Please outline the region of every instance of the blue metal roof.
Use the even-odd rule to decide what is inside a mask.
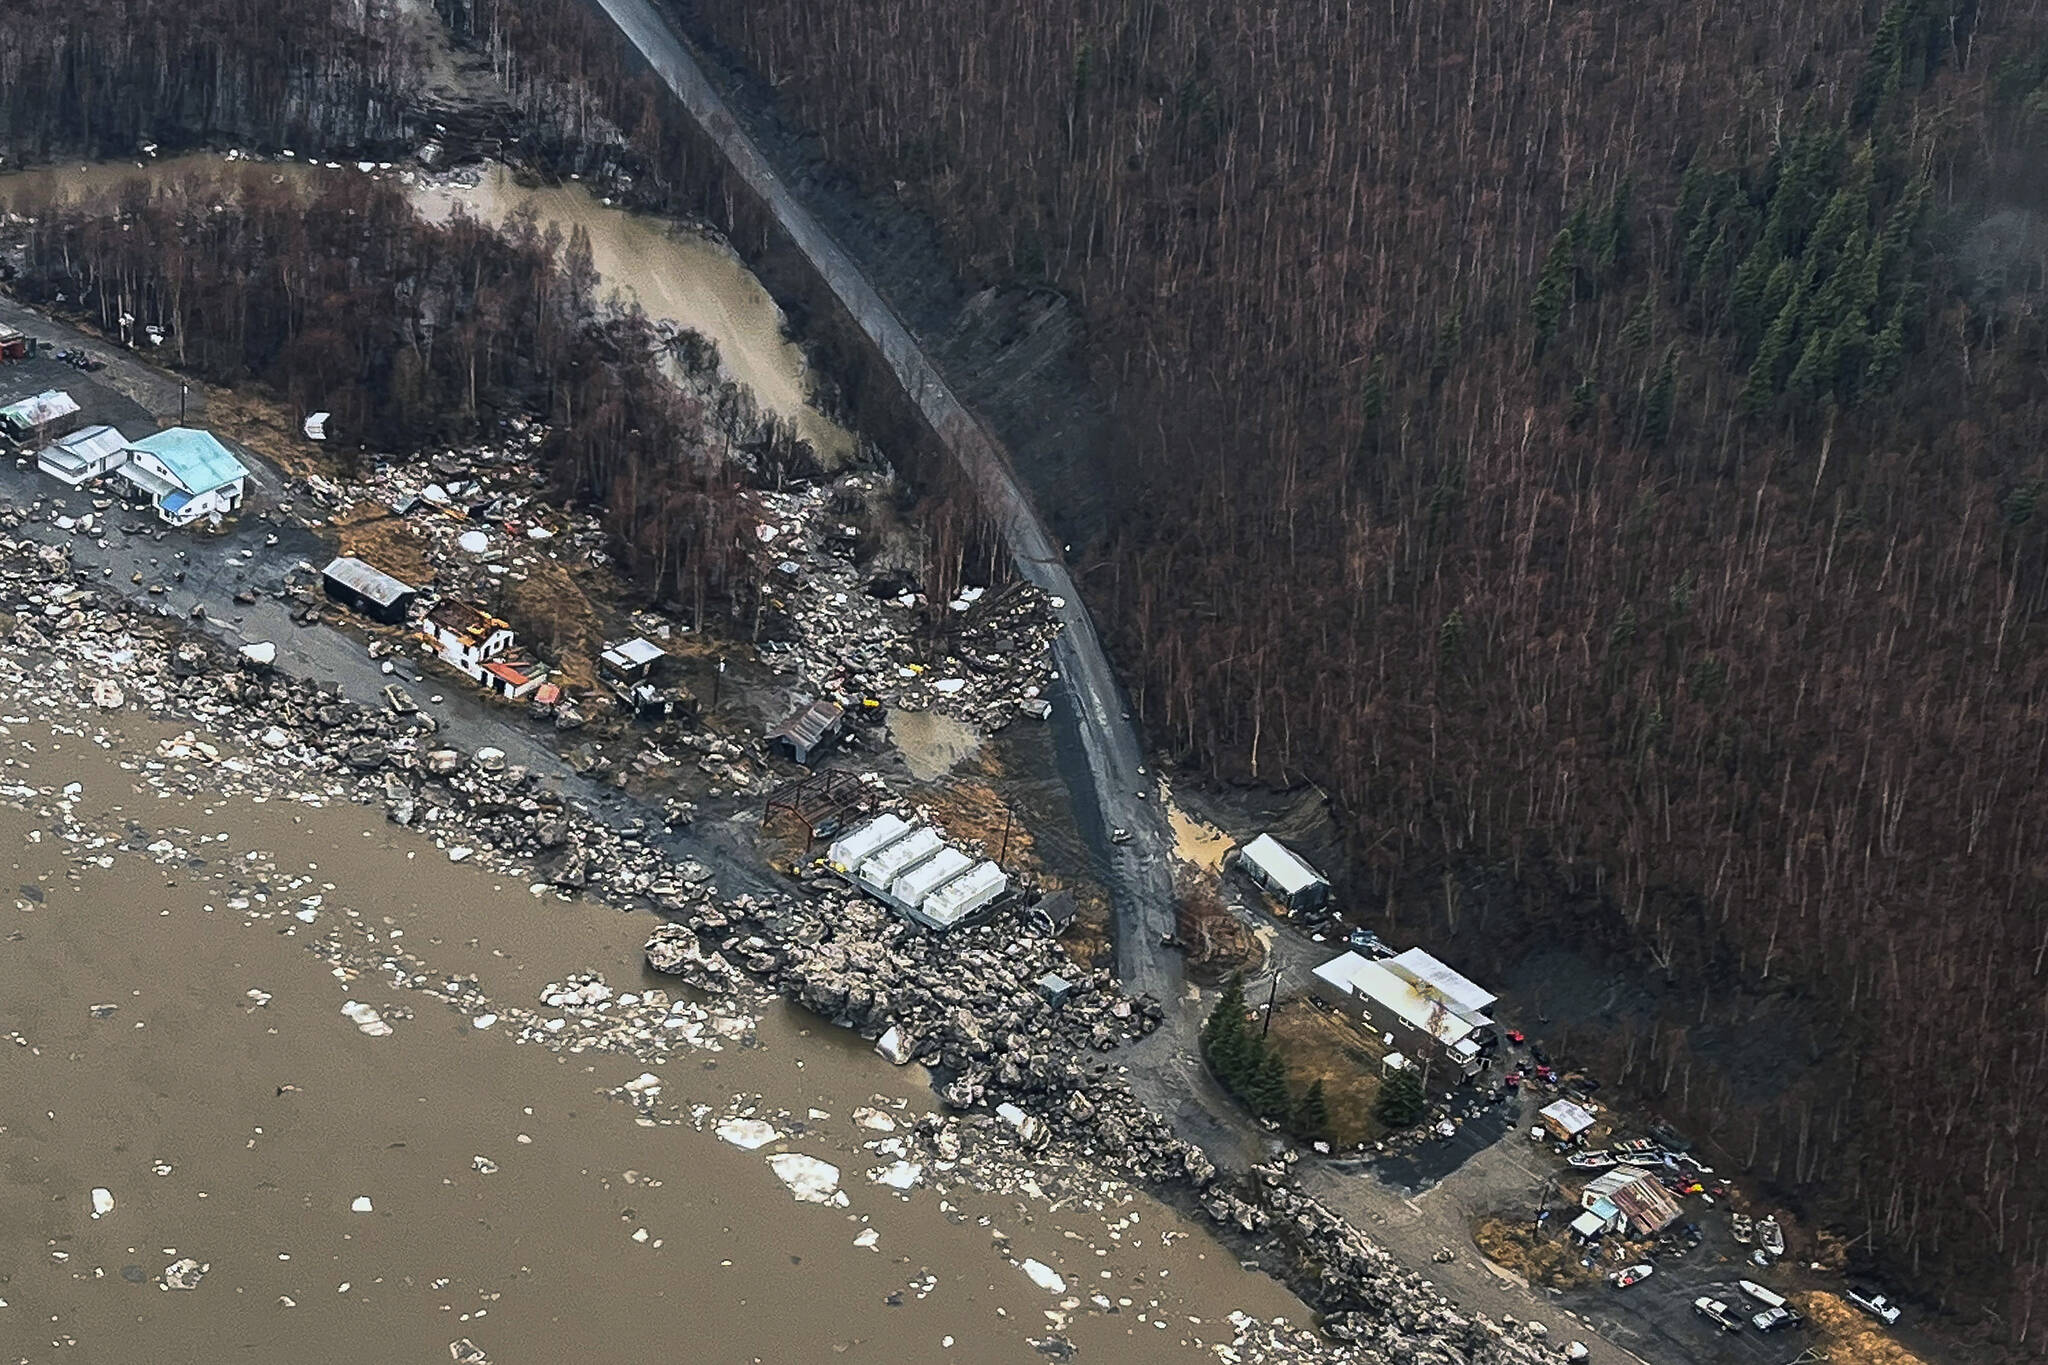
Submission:
[[[250,471],[209,431],[174,426],[134,442],[132,448],[152,453],[193,494],[201,494],[248,476]]]

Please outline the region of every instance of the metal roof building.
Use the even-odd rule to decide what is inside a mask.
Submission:
[[[1240,865],[1256,883],[1291,909],[1309,909],[1321,904],[1327,897],[1328,883],[1315,869],[1269,834],[1261,834],[1240,849]]]
[[[186,427],[170,427],[130,444],[130,449],[154,455],[187,492],[196,496],[247,478],[251,471],[210,432]]]
[[[1596,1122],[1594,1115],[1580,1105],[1568,1099],[1557,1099],[1539,1111],[1539,1115],[1546,1127],[1560,1139],[1569,1141],[1595,1126]]]
[[[861,863],[911,832],[912,827],[897,815],[886,812],[830,844],[827,857],[831,865],[843,874],[856,873]]]
[[[1431,1044],[1442,1048],[1467,1075],[1477,1074],[1482,1064],[1478,1027],[1417,989],[1412,981],[1355,952],[1347,952],[1312,969],[1311,994],[1380,1031],[1394,1033],[1405,1050],[1412,1052]]]
[[[39,470],[73,487],[113,470],[126,460],[126,438],[111,425],[96,425],[86,427],[58,439],[38,453],[37,460]]]
[[[1008,875],[994,862],[984,861],[962,874],[955,877],[925,899],[911,916],[930,927],[943,930],[952,927],[998,900],[1008,889]]]
[[[954,847],[944,847],[939,852],[896,879],[889,887],[891,896],[907,908],[915,909],[950,880],[971,868],[974,860]]]
[[[768,733],[767,742],[784,746],[798,763],[809,765],[813,757],[836,736],[844,716],[843,708],[825,699],[811,702]]]
[[[642,637],[635,637],[621,643],[607,646],[599,657],[606,666],[623,675],[633,676],[643,673],[666,656],[666,652]]]
[[[53,389],[18,401],[0,409],[0,428],[17,437],[32,435],[53,423],[80,413],[80,405],[65,391]]]
[[[928,826],[921,826],[868,858],[856,869],[854,874],[863,886],[878,897],[890,900],[889,889],[899,877],[938,852],[944,845],[938,832]]]
[[[1383,962],[1383,966],[1413,983],[1423,995],[1440,999],[1455,1013],[1477,1026],[1492,1023],[1483,1013],[1498,999],[1420,948],[1411,948]]]
[[[388,624],[401,624],[417,595],[416,589],[357,558],[344,556],[335,558],[322,570],[323,588],[328,596],[356,610]]]
[[[1622,1165],[1599,1176],[1584,1188],[1581,1198],[1582,1207],[1591,1210],[1599,1199],[1609,1200],[1641,1235],[1653,1235],[1678,1220],[1684,1212],[1677,1201],[1650,1173],[1639,1167]]]

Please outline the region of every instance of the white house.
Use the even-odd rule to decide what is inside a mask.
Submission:
[[[422,635],[443,661],[479,682],[487,680],[486,664],[505,654],[513,645],[515,636],[508,623],[466,603],[450,599],[436,604],[422,623]]]
[[[211,432],[174,426],[128,444],[117,472],[149,497],[161,520],[182,527],[206,517],[227,515],[243,505],[250,472]]]
[[[1476,1076],[1485,1066],[1482,1050],[1485,1039],[1481,1026],[1457,1014],[1440,996],[1419,987],[1410,977],[1390,969],[1391,963],[1375,962],[1355,952],[1347,952],[1314,968],[1310,980],[1311,995],[1379,1032],[1393,1035],[1393,1045],[1413,1056],[1438,1055],[1451,1062],[1465,1077]]]
[[[91,479],[105,474],[126,462],[128,441],[114,427],[94,424],[60,438],[37,453],[38,470],[76,488]]]

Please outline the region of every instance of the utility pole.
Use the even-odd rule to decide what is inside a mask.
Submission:
[[[1005,825],[999,855],[997,861],[1000,865],[1006,861],[1008,840],[1010,836],[1013,813],[1010,809],[1006,807],[1005,814]]]
[[[720,684],[726,669],[726,660],[722,655],[718,660],[713,682],[712,710],[716,712],[719,701]]]
[[[1262,1040],[1269,1034],[1272,1019],[1277,1000],[1277,989],[1280,973],[1276,966],[1273,977],[1261,1033]]]

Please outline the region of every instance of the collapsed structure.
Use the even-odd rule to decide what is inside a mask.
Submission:
[[[828,850],[828,863],[867,893],[913,921],[936,931],[949,930],[996,903],[1009,889],[1008,875],[993,861],[975,859],[946,843],[938,831],[927,825],[913,826],[894,814],[882,814],[833,843]]]
[[[523,699],[537,691],[547,680],[548,670],[515,649],[516,636],[508,623],[470,604],[447,598],[433,606],[421,624],[421,636],[446,663],[509,700]]]

